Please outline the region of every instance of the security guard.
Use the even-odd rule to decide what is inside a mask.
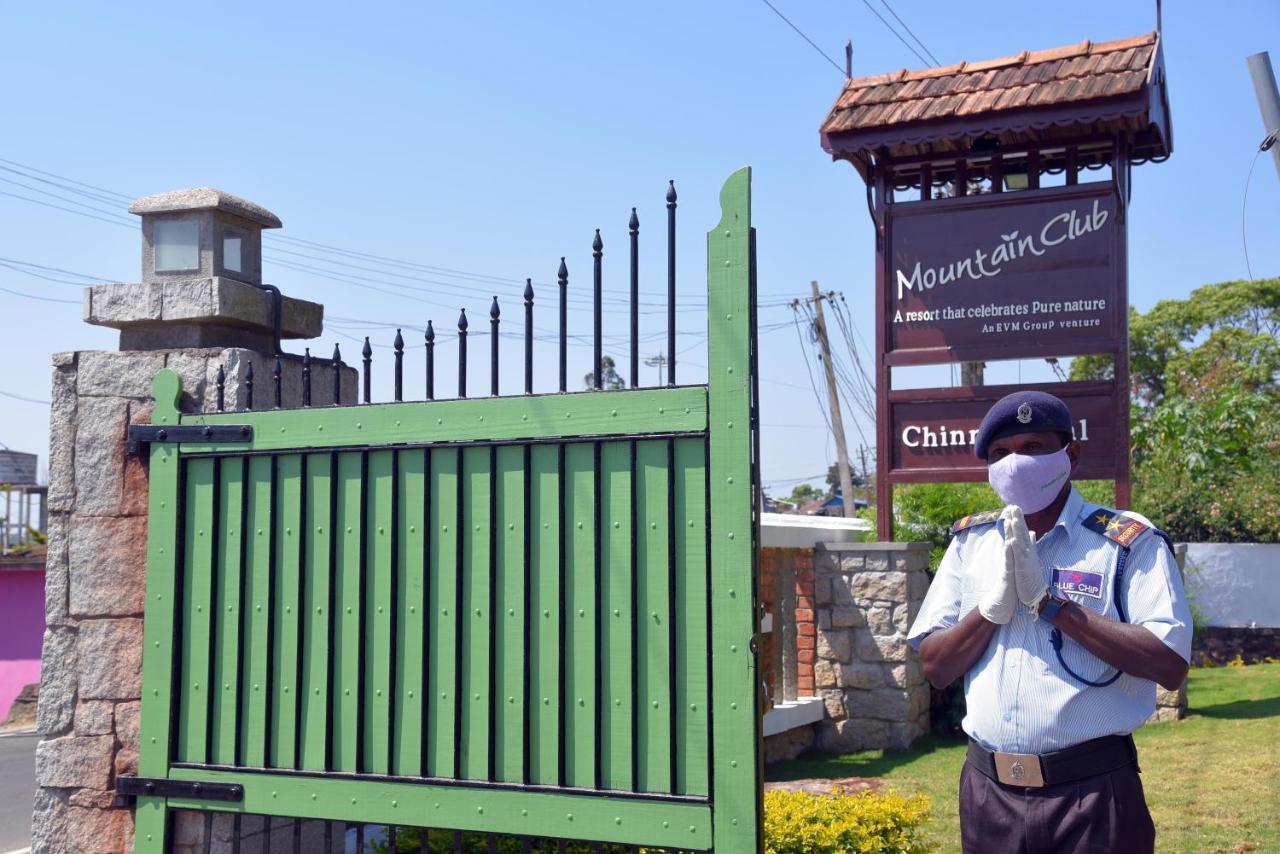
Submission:
[[[1068,408],[1059,398],[1040,392],[1017,392],[998,401],[986,415],[976,435],[975,452],[988,465],[989,481],[1006,508],[961,519],[909,635],[932,685],[942,688],[963,674],[967,712],[962,724],[971,741],[959,784],[962,846],[965,852],[1152,852],[1155,832],[1144,798],[1132,733],[1154,713],[1156,683],[1174,690],[1185,680],[1190,653],[1191,615],[1168,539],[1140,515],[1112,510],[1084,501],[1070,481],[1080,454]]]

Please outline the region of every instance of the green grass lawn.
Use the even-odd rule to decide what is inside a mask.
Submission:
[[[1157,828],[1157,849],[1162,852],[1280,852],[1280,664],[1262,664],[1240,668],[1194,669],[1189,675],[1189,716],[1180,721],[1147,725],[1135,733],[1148,803]],[[887,786],[905,794],[921,790],[933,799],[933,817],[927,832],[943,851],[958,851],[957,782],[964,756],[964,743],[926,739],[908,751],[869,751],[836,757],[797,760],[768,767],[767,780],[855,776],[884,777]]]

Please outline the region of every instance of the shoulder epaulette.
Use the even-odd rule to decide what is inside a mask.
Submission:
[[[1082,524],[1087,528],[1125,547],[1130,546],[1139,535],[1150,528],[1147,524],[1123,513],[1098,507],[1083,519]]]
[[[993,510],[967,515],[957,520],[951,527],[951,533],[956,534],[969,528],[984,525],[991,524],[997,521],[1001,514],[1001,510]]]

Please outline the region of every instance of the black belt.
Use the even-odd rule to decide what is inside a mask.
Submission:
[[[1060,750],[1038,755],[991,752],[970,738],[967,754],[967,762],[986,776],[1005,785],[1036,788],[1072,782],[1116,770],[1137,762],[1136,748],[1131,735],[1112,735],[1094,739]]]

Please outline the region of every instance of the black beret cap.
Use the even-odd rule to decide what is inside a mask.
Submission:
[[[1068,441],[1073,433],[1073,422],[1066,404],[1056,396],[1041,391],[1020,391],[1008,395],[996,402],[984,417],[977,432],[975,442],[975,454],[980,459],[987,460],[989,443],[997,439],[1013,435],[1037,432],[1056,432],[1064,435]]]

